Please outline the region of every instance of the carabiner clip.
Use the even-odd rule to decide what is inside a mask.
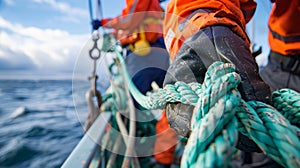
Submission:
[[[93,36],[93,41],[94,43],[92,49],[89,50],[89,54],[90,58],[93,58],[91,59],[95,60],[99,59],[101,54],[101,50],[98,48],[98,44],[97,43],[99,39],[99,35],[97,31],[94,31]]]

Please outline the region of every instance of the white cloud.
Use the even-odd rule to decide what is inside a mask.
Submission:
[[[88,15],[88,13],[86,9],[77,8],[73,7],[66,3],[60,2],[55,1],[57,0],[33,0],[34,2],[39,3],[44,3],[51,6],[54,9],[61,12],[62,13],[66,15],[61,19],[75,22],[79,22],[78,16],[79,17],[87,17]]]
[[[42,29],[34,27],[25,27],[19,24],[15,24],[8,21],[1,17],[0,18],[0,64],[6,64],[7,68],[20,68],[25,67],[32,66],[36,69],[42,71],[54,71],[58,72],[63,71],[71,71],[73,70],[76,59],[85,43],[88,40],[89,36],[88,34],[78,35],[74,35],[62,30],[54,29]]]
[[[25,56],[24,54],[17,51],[14,51],[1,45],[0,48],[0,69],[3,70],[32,70],[36,68],[36,67],[30,58]],[[0,36],[2,36],[1,34]]]
[[[6,5],[13,6],[15,5],[15,1],[13,0],[4,0],[4,2]]]

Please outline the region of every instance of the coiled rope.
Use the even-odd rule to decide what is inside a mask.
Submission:
[[[293,124],[299,124],[300,122],[300,115],[299,111],[300,107],[300,97],[299,93],[289,89],[281,89],[281,90],[274,92],[272,96],[273,102],[274,100],[273,106],[281,112],[285,118],[286,118]]]
[[[186,104],[190,104],[195,106],[194,112],[191,123],[192,132],[188,141],[181,163],[181,167],[229,167],[231,162],[232,156],[236,151],[236,145],[238,137],[238,131],[252,139],[262,150],[266,154],[284,167],[300,167],[300,151],[299,128],[291,124],[299,124],[300,110],[300,95],[296,92],[289,89],[284,89],[273,93],[274,107],[257,101],[252,101],[246,102],[242,99],[237,87],[241,81],[240,77],[235,71],[234,65],[220,62],[216,62],[208,68],[203,84],[195,83],[187,84],[183,82],[178,82],[173,85],[167,85],[162,89],[157,90],[153,92],[148,92],[146,96],[142,95],[129,80],[129,88],[131,93],[140,105],[148,109],[154,109],[163,108],[167,102],[180,102]],[[122,66],[126,67],[123,58],[117,53]],[[128,73],[125,73],[125,78],[130,79]],[[102,104],[105,108],[106,103]],[[126,68],[121,69],[126,71]]]

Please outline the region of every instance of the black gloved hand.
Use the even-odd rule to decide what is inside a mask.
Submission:
[[[194,106],[181,103],[167,103],[166,106],[166,113],[170,126],[177,134],[188,138],[190,136],[191,130],[191,119],[193,114]]]
[[[100,26],[101,27],[102,26],[101,21],[96,19],[97,20],[93,20],[91,23],[93,28],[93,30],[98,30]]]
[[[177,81],[182,81],[186,83],[196,82],[203,83],[206,70],[213,62],[218,61],[233,63],[237,68],[237,71],[243,79],[238,88],[244,101],[255,100],[267,103],[271,102],[271,93],[268,85],[260,78],[258,68],[254,58],[251,55],[249,48],[244,41],[229,28],[224,26],[211,26],[201,30],[186,40],[179,50],[173,63],[171,64],[165,77],[164,85],[169,84],[173,84]],[[190,133],[190,123],[194,107],[190,105],[185,105],[181,103],[168,103],[166,106],[167,117],[171,128],[172,128],[180,135],[188,137]],[[253,140],[240,133],[238,141],[237,148],[249,152],[261,152],[261,150]]]

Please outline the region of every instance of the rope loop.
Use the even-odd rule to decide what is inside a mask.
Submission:
[[[178,102],[195,106],[191,122],[191,126],[192,132],[185,149],[181,163],[181,167],[230,167],[232,158],[237,150],[235,147],[238,139],[238,131],[253,140],[261,149],[266,154],[284,167],[300,167],[300,129],[295,125],[299,124],[300,118],[300,94],[290,89],[283,89],[272,94],[274,107],[258,101],[253,101],[245,102],[242,98],[237,88],[241,81],[240,75],[236,73],[235,66],[229,63],[215,62],[208,69],[203,84],[195,83],[191,83],[187,84],[179,81],[172,85],[168,84],[163,88],[147,93],[146,96],[138,92],[134,85],[130,85],[129,88],[134,97],[140,97],[141,100],[136,99],[141,105],[147,109],[153,109],[164,108],[165,104]],[[109,101],[104,96],[103,101]],[[114,96],[109,97],[114,99]],[[107,105],[104,102],[103,106]]]

